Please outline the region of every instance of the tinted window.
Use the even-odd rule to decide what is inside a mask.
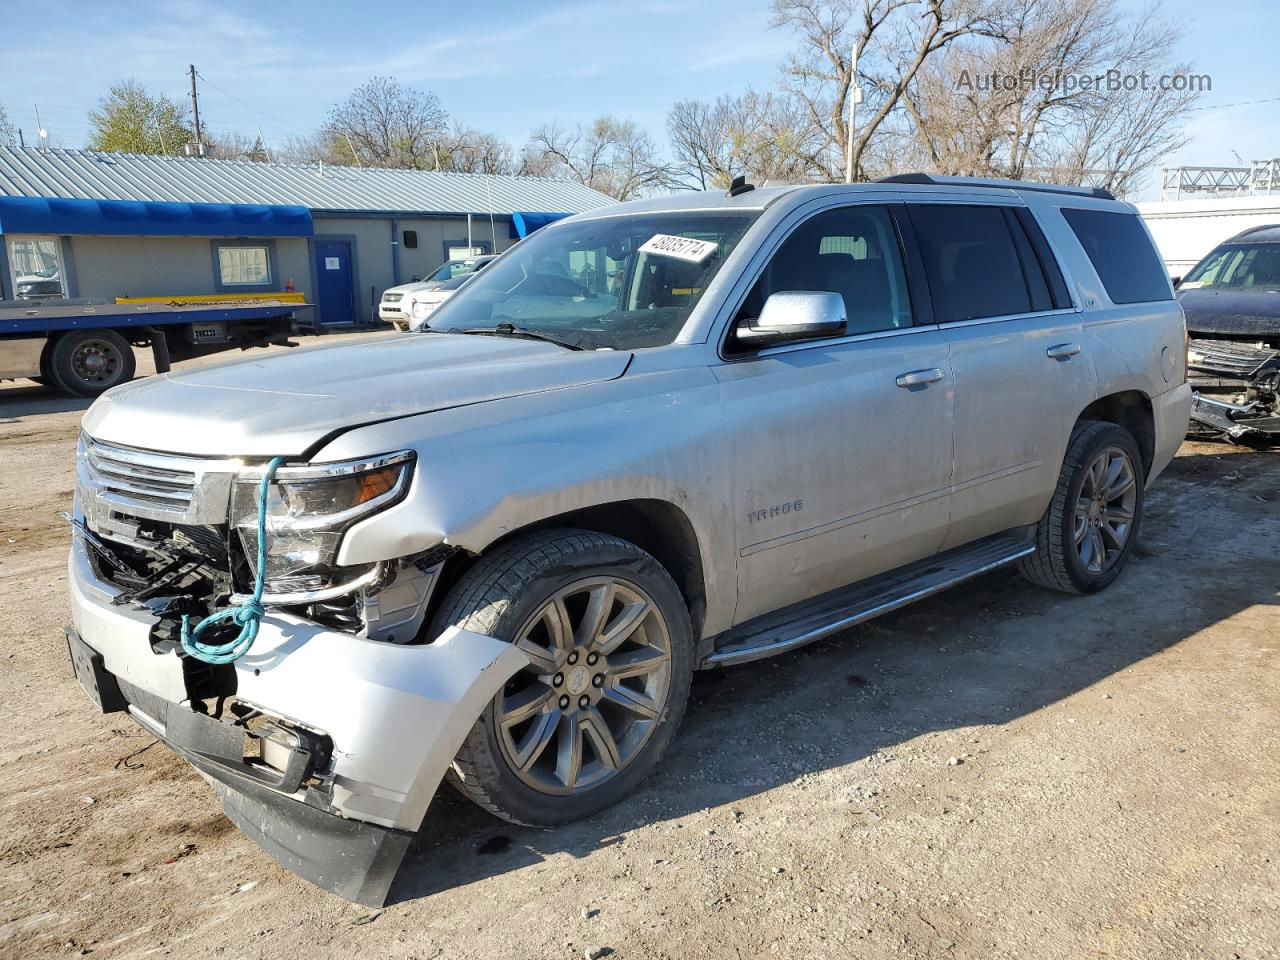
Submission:
[[[806,221],[781,245],[739,312],[738,320],[758,317],[769,294],[786,291],[820,291],[840,293],[844,300],[848,319],[847,333],[854,334],[911,326],[912,315],[896,230],[885,207],[861,206],[829,210]]]
[[[1280,243],[1242,243],[1224,245],[1217,248],[1188,273],[1181,285],[1182,290],[1213,287],[1230,289],[1280,291]]]
[[[1062,212],[1095,268],[1110,299],[1117,304],[1173,299],[1171,288],[1163,265],[1137,215],[1091,210],[1063,208]]]
[[[908,207],[924,260],[936,312],[940,323],[1031,312],[1032,304],[1019,255],[1002,207],[950,204],[913,204]]]
[[[1017,207],[1012,210],[1016,220],[1020,223],[1026,236],[1030,242],[1042,272],[1049,286],[1053,306],[1060,309],[1072,307],[1072,302],[1059,266],[1039,226],[1031,212],[1026,207]]]

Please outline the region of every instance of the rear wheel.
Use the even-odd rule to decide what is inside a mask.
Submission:
[[[64,334],[55,342],[49,355],[49,373],[56,385],[68,392],[80,397],[94,397],[117,385],[131,380],[137,367],[131,346],[120,334],[109,330],[98,331],[76,331]]]
[[[466,795],[497,816],[525,825],[550,826],[586,817],[624,798],[650,773],[673,738],[684,711],[693,669],[693,645],[687,609],[675,584],[657,561],[635,545],[611,536],[576,530],[551,530],[524,536],[479,561],[454,588],[437,620],[437,628],[454,625],[511,642],[529,657],[529,665],[506,684],[476,723],[453,764],[451,779]]]
[[[1135,440],[1125,428],[1108,422],[1080,421],[1073,432],[1053,499],[1035,530],[1036,553],[1019,562],[1021,573],[1030,581],[1049,588],[1077,594],[1092,593],[1111,584],[1131,556],[1141,522],[1145,479],[1142,460]]]

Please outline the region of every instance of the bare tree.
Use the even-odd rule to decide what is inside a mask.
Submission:
[[[448,115],[434,94],[407,88],[391,77],[374,77],[353,91],[347,100],[333,108],[320,132],[323,149],[332,159],[348,163],[401,168],[440,169],[440,146],[446,131]]]
[[[454,127],[444,139],[441,146],[442,169],[456,172],[486,174],[510,174],[513,170],[513,151],[510,144],[493,134],[485,133],[458,125]]]
[[[546,174],[568,177],[620,200],[627,200],[653,192],[667,185],[670,178],[669,169],[659,160],[657,148],[651,137],[631,122],[603,115],[592,123],[567,130],[554,123],[538,128],[532,135],[525,152],[538,158],[536,162]]]
[[[976,34],[999,37],[1002,27],[999,0],[774,0],[771,26],[791,29],[799,37],[799,47],[784,67],[791,91],[800,99],[814,128],[822,133],[825,143],[817,164],[825,180],[843,179],[846,156],[848,103],[855,84],[851,50],[856,45],[860,52],[856,80],[867,95],[863,119],[853,133],[852,158],[855,179],[863,178],[863,156],[900,104],[902,97],[928,59],[960,37]]]
[[[808,121],[802,103],[788,94],[748,92],[738,97],[723,95],[713,103],[690,100],[676,103],[668,113],[667,126],[674,158],[671,170],[673,182],[699,189],[727,187],[734,176],[744,175],[754,182],[802,182],[819,176],[817,156],[823,149],[823,139]]]
[[[9,120],[3,105],[0,105],[0,145],[11,146],[17,146],[18,140],[16,129]]]
[[[917,152],[927,156],[930,167],[944,173],[1066,180],[1106,185],[1119,192],[1132,187],[1142,172],[1184,142],[1179,120],[1198,94],[1192,90],[1161,90],[1158,78],[1188,71],[1168,64],[1178,32],[1148,12],[1128,18],[1113,0],[1011,0],[1003,36],[995,39],[971,38],[958,42],[923,69],[902,99],[914,126]]]

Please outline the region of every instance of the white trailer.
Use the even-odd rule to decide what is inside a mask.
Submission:
[[[1170,276],[1179,277],[1184,275],[1217,245],[1245,229],[1260,225],[1280,224],[1280,193],[1268,195],[1252,195],[1139,202],[1135,205],[1144,219],[1155,241]]]

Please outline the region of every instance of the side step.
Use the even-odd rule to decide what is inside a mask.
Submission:
[[[1024,538],[1003,533],[963,546],[749,621],[719,636],[715,651],[702,662],[702,668],[720,667],[753,661],[798,648],[1008,564],[1034,552],[1036,547]]]

